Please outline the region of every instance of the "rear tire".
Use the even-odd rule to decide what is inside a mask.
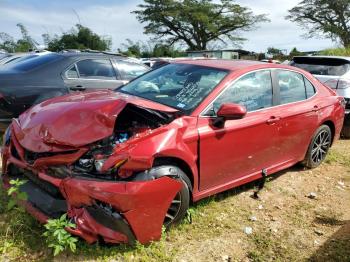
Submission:
[[[326,125],[321,125],[315,132],[313,136],[310,144],[307,151],[305,158],[302,163],[305,167],[310,168],[310,169],[315,168],[321,164],[324,160],[327,154],[332,142],[332,133],[330,127]]]
[[[343,126],[341,133],[341,136],[346,139],[349,139],[350,137],[350,126]]]

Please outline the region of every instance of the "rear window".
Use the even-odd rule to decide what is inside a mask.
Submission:
[[[29,71],[37,68],[50,63],[63,59],[63,57],[57,54],[48,54],[46,55],[38,56],[33,58],[22,61],[15,63],[11,63],[7,65],[6,64],[6,68],[11,69],[22,71]]]
[[[344,75],[346,73],[350,70],[350,61],[334,58],[327,58],[305,57],[296,57],[292,59],[291,65],[302,69],[307,71],[315,75],[340,76]]]
[[[16,63],[30,59],[39,56],[37,55],[25,55],[27,56],[17,57],[15,58],[6,62],[5,64],[9,64]]]

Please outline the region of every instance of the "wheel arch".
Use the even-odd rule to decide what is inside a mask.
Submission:
[[[329,120],[324,121],[321,125],[325,125],[328,126],[331,130],[331,137],[332,139],[331,144],[332,146],[335,136],[335,131],[336,133],[335,127],[335,123],[334,125],[333,121]]]
[[[190,180],[192,188],[193,190],[195,187],[195,182],[194,175],[190,166],[187,162],[180,158],[174,157],[163,156],[159,156],[155,158],[153,162],[153,166],[158,166],[166,164],[167,165],[174,165],[180,168],[186,175]]]

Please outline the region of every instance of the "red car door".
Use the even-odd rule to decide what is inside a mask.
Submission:
[[[274,100],[272,83],[270,70],[260,70],[244,75],[226,88],[198,119],[198,129],[200,140],[199,156],[200,176],[200,190],[212,189],[216,187],[216,192],[225,190],[240,183],[254,175],[260,176],[263,170],[274,164],[276,156],[278,152],[278,134],[277,123],[279,119],[273,106],[275,102]],[[227,120],[222,128],[213,127],[212,122],[214,118],[213,111],[217,112],[218,108],[225,103],[235,103],[244,105],[247,109],[248,113],[244,118],[237,120]]]
[[[301,74],[293,71],[278,69],[273,71],[273,75],[278,87],[276,90],[279,94],[278,94],[280,106],[278,106],[281,119],[278,124],[279,134],[279,140],[280,140],[278,149],[280,152],[278,161],[281,163],[294,163],[303,159],[307,150],[313,134],[318,127],[318,114],[319,106],[317,97],[315,95],[315,89],[309,80]]]

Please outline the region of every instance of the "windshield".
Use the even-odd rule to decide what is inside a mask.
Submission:
[[[61,59],[63,58],[63,57],[57,54],[48,54],[40,56],[39,56],[28,59],[14,63],[10,63],[6,65],[5,65],[7,69],[12,69],[22,71],[29,71],[39,67]]]
[[[224,70],[189,64],[170,64],[145,74],[126,85],[117,91],[145,98],[189,113],[193,111],[204,99],[220,82],[228,73],[228,71]]]
[[[348,72],[350,69],[350,62],[347,61],[342,59],[328,58],[312,58],[314,57],[306,58],[301,57],[299,58],[294,58],[290,65],[300,68],[309,72],[312,74],[316,75],[337,76],[341,76]]]

